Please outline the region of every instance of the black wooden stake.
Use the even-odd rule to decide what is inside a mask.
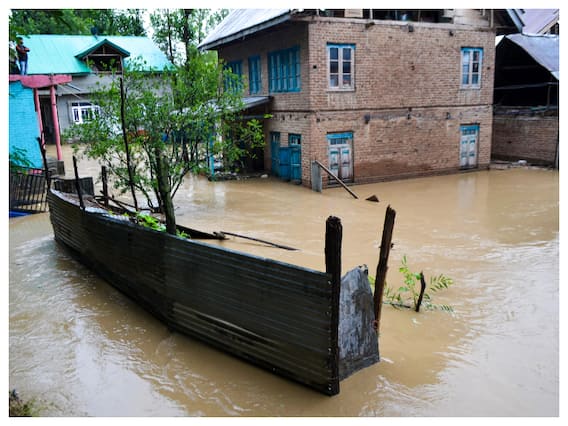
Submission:
[[[386,211],[381,243],[379,258],[376,274],[374,298],[375,321],[376,321],[375,327],[378,333],[379,332],[382,307],[382,301],[386,277],[388,269],[388,262],[391,246],[392,236],[396,214],[395,210],[390,207],[389,205]]]
[[[47,185],[47,189],[49,192],[50,186],[50,182],[51,182],[49,170],[47,160],[45,147],[43,146],[41,142],[41,138],[37,138],[38,141],[42,157],[45,174],[46,181]]]
[[[83,201],[82,195],[82,191],[80,185],[77,163],[76,158],[77,157],[73,156],[73,163],[75,178],[75,183],[77,194],[78,196],[81,209],[84,210],[85,208]]]
[[[422,302],[424,293],[426,288],[426,284],[423,272],[421,270],[420,275],[421,289],[416,305],[415,311],[418,313]]]
[[[331,215],[326,222],[325,249],[325,255],[326,273],[331,274],[332,296],[332,307],[337,307],[337,312],[332,312],[332,319],[331,323],[332,329],[332,337],[331,346],[337,350],[332,354],[333,360],[333,376],[338,378],[339,364],[338,328],[339,324],[339,303],[341,279],[341,255],[342,233],[342,225],[340,219]],[[339,393],[339,383],[337,380],[336,387],[328,390],[333,394]]]
[[[104,199],[103,201],[105,208],[109,208],[109,203],[108,184],[108,180],[106,166],[102,166],[101,169],[102,190],[102,191]]]

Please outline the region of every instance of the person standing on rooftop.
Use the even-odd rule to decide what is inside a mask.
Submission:
[[[17,43],[16,47],[20,69],[20,75],[27,75],[28,61],[28,52],[31,50],[24,45],[22,37],[17,37]]]

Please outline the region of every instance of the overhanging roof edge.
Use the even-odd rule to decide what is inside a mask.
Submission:
[[[266,104],[270,102],[271,98],[270,96],[246,96],[242,98],[244,104],[242,109],[244,110],[258,106]]]
[[[238,39],[246,36],[282,23],[286,21],[290,20],[291,14],[290,10],[289,11],[281,15],[268,21],[263,22],[259,24],[245,29],[238,32],[205,44],[201,44],[197,47],[201,50],[208,50],[221,45],[226,44]]]
[[[518,14],[516,9],[506,9],[507,12],[513,23],[517,28],[518,32],[522,32],[523,24],[522,18]]]
[[[529,45],[525,44],[522,40],[526,38],[546,39],[548,38],[552,40],[559,40],[557,36],[538,35],[516,34],[513,34],[503,37],[507,40],[520,48],[538,64],[549,72],[559,81],[559,63],[557,62],[553,64],[550,57],[541,55],[542,51],[536,50]],[[557,57],[556,61],[558,61]]]

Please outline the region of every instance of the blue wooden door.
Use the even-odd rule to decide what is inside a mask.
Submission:
[[[290,145],[290,159],[291,175],[290,177],[292,181],[301,182],[302,177],[301,168],[301,145]]]
[[[353,165],[352,150],[353,136],[352,132],[347,132],[343,133],[336,133],[327,135],[329,150],[329,170],[343,181],[350,182],[353,180]]]
[[[461,127],[460,152],[460,168],[470,168],[477,167],[478,137],[479,139],[479,125],[465,125]]]
[[[279,155],[280,147],[280,132],[270,132],[271,150],[271,166],[272,174],[276,176],[280,175],[279,167],[280,161],[280,153]]]
[[[281,179],[286,180],[290,180],[291,175],[290,158],[290,147],[280,147],[279,152],[279,172]]]

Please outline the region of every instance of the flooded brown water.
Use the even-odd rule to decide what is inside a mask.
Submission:
[[[412,271],[423,271],[427,277],[441,273],[454,278],[455,286],[435,296],[434,302],[452,305],[455,313],[437,311],[411,312],[384,305],[380,341],[381,361],[341,382],[341,394],[330,398],[269,373],[172,331],[73,259],[54,241],[48,213],[9,220],[9,386],[44,403],[44,416],[528,416],[559,416],[559,175],[556,170],[520,169],[494,170],[358,186],[351,188],[361,197],[357,201],[339,187],[321,193],[270,178],[212,183],[201,177],[190,177],[175,198],[178,223],[200,229],[234,232],[298,248],[294,253],[236,237],[220,245],[317,269],[324,270],[323,241],[326,217],[339,216],[343,224],[343,271],[365,263],[374,276],[386,205],[391,205],[397,212],[388,280],[392,287],[403,283],[397,267],[405,254]],[[99,172],[90,162],[78,163],[82,176]],[[363,200],[374,193],[381,203]],[[72,163],[65,161],[69,175]]]

